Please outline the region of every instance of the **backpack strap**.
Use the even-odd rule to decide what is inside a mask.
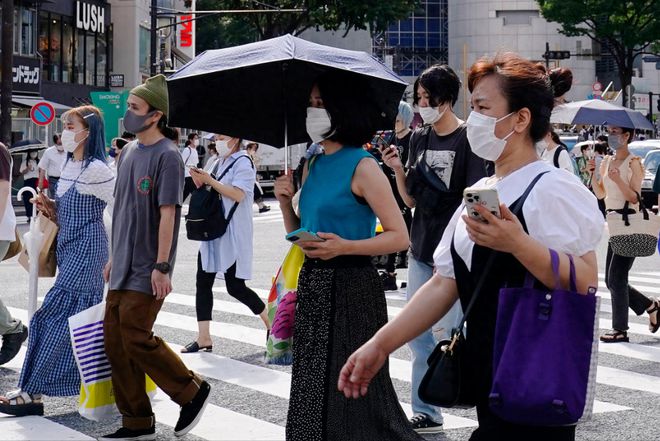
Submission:
[[[563,145],[558,145],[554,153],[553,159],[553,163],[556,168],[560,168],[559,161],[559,157],[563,149],[564,150],[568,151],[567,150]]]
[[[222,173],[216,180],[219,182],[234,165],[238,160],[244,157],[248,158],[250,160],[251,166],[254,170],[254,164],[251,158],[247,155],[241,155],[232,162]],[[236,201],[232,206],[226,218],[227,224],[230,222],[240,202]],[[219,164],[217,164],[213,172],[212,176],[214,176],[217,171]]]

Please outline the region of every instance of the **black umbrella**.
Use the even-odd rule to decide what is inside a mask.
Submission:
[[[305,126],[310,89],[320,74],[335,69],[351,72],[368,79],[369,93],[383,111],[382,129],[393,128],[400,100],[407,84],[390,69],[374,57],[364,52],[345,50],[309,42],[289,35],[231,48],[205,51],[168,78],[169,104],[169,118],[171,125],[235,136],[278,147],[310,141]]]
[[[13,153],[17,153],[24,152],[30,150],[42,150],[48,147],[41,141],[37,139],[26,139],[28,140],[23,140],[15,142],[9,149],[10,153],[15,154]]]

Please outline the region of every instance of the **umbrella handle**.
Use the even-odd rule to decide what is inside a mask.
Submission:
[[[18,191],[16,197],[19,202],[23,201],[23,193],[27,192],[31,192],[32,193],[34,198],[36,199],[37,195],[37,193],[35,189],[31,187],[27,186],[25,186]],[[36,202],[32,204],[36,205]]]

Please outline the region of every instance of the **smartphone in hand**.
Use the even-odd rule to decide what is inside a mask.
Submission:
[[[379,150],[390,145],[394,137],[394,130],[382,130],[377,132],[372,139],[371,143],[375,148]]]
[[[296,244],[300,241],[307,241],[322,242],[326,240],[321,238],[315,233],[310,231],[305,228],[301,228],[286,235],[285,239],[295,244]]]
[[[469,217],[478,221],[486,223],[486,221],[475,209],[475,205],[481,205],[495,216],[501,219],[500,204],[497,189],[493,188],[477,188],[469,187],[464,190],[463,196],[466,208]]]

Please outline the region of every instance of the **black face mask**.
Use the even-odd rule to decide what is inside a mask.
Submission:
[[[145,124],[145,122],[155,114],[156,110],[151,111],[145,115],[136,115],[132,110],[126,110],[123,123],[126,130],[133,133],[139,133],[144,131],[148,129],[156,123]]]

